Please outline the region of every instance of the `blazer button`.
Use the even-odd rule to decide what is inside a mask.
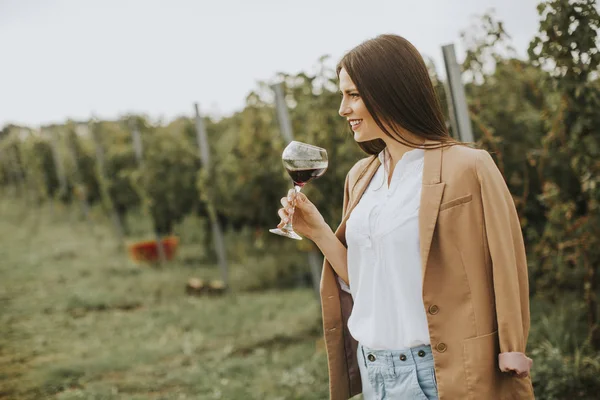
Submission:
[[[441,342],[436,345],[436,349],[440,352],[445,352],[447,348],[446,344],[442,342]]]
[[[436,305],[431,305],[429,308],[429,313],[433,315],[437,314],[439,311],[439,307]]]

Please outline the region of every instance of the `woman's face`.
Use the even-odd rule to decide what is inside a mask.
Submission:
[[[361,97],[346,70],[342,68],[339,75],[339,85],[342,98],[339,111],[339,115],[346,118],[350,126],[354,133],[354,139],[358,142],[362,142],[377,139],[387,139],[387,135],[383,132],[375,122],[371,115],[368,111]]]

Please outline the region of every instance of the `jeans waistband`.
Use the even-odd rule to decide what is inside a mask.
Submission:
[[[418,369],[432,366],[434,360],[431,345],[423,345],[397,350],[374,350],[359,344],[359,352],[362,352],[362,358],[366,366],[388,368],[400,368],[405,367]]]

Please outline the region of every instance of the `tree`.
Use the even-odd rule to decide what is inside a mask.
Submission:
[[[550,72],[544,89],[559,92],[560,100],[557,109],[547,115],[546,126],[548,132],[543,141],[543,148],[538,161],[543,183],[542,203],[547,207],[546,216],[547,220],[540,240],[536,247],[539,262],[547,275],[546,287],[571,287],[580,293],[586,305],[590,341],[596,350],[600,350],[600,330],[598,326],[598,302],[596,297],[599,286],[598,269],[600,265],[600,84],[598,77],[600,60],[598,33],[600,18],[595,0],[552,0],[543,2],[537,7],[541,17],[540,32],[530,44],[529,54],[533,64]]]

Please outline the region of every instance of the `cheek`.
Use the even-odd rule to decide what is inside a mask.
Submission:
[[[374,121],[372,117],[365,106],[364,107],[364,103],[360,102],[357,106],[356,110],[359,115],[363,120],[363,124],[373,125],[371,124],[374,123]]]
[[[358,100],[355,105],[355,109],[364,117],[370,117],[369,113],[367,109],[362,100]]]

